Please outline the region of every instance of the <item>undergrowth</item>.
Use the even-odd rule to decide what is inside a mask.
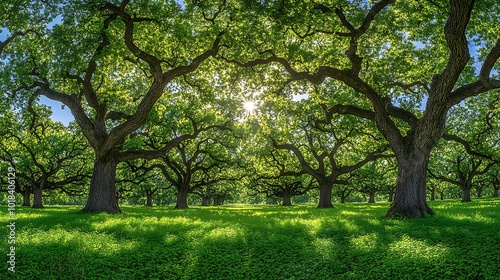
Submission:
[[[233,205],[216,207],[195,207],[185,210],[175,210],[169,207],[122,207],[124,215],[90,214],[78,214],[79,207],[48,207],[44,209],[16,208],[16,273],[9,273],[6,254],[10,246],[7,242],[8,228],[4,226],[0,233],[4,258],[0,279],[245,279],[498,279],[500,269],[500,201],[488,199],[465,204],[456,201],[434,202],[429,203],[437,215],[421,219],[397,220],[384,218],[388,203],[336,205],[334,209],[318,209],[313,206],[294,206],[290,207]],[[4,220],[7,226],[7,209],[3,206]]]

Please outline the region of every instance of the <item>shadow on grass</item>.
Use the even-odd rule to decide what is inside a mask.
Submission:
[[[193,208],[181,211],[168,208],[124,208],[126,215],[86,214],[75,214],[79,209],[61,207],[20,211],[17,251],[16,279],[496,279],[500,272],[497,266],[500,260],[500,214],[497,201],[487,201],[474,204],[435,203],[436,216],[423,219],[398,221],[383,218],[388,204],[367,205],[363,204],[339,205],[332,209],[318,209],[312,206],[250,208],[246,207],[227,207]]]
[[[419,219],[402,220],[380,219],[378,209],[367,215],[365,211],[361,215],[353,214],[348,217],[341,216],[330,221],[324,221],[316,235],[332,241],[334,247],[341,248],[344,262],[349,269],[339,278],[366,279],[497,279],[500,274],[500,269],[497,264],[500,260],[500,206],[499,201],[484,200],[469,204],[462,204],[455,202],[435,203],[436,216]]]

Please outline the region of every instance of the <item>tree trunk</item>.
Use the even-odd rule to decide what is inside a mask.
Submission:
[[[224,197],[220,197],[220,198],[217,205],[223,205],[225,202],[225,197],[223,196]]]
[[[153,193],[151,192],[147,192],[146,195],[147,200],[146,202],[146,206],[151,207],[153,206],[153,202],[152,201],[153,197]]]
[[[431,187],[430,190],[430,199],[431,201],[435,201],[435,197],[436,187]]]
[[[342,195],[340,197],[340,202],[341,204],[345,204],[346,202],[346,197],[348,196]]]
[[[369,199],[368,203],[375,203],[375,200],[376,190],[372,189],[371,191],[370,189]]]
[[[444,191],[441,191],[440,194],[440,200],[444,200]]]
[[[42,191],[42,187],[38,186],[34,186],[33,189],[34,196],[34,200],[33,203],[32,208],[43,208]]]
[[[394,191],[389,191],[388,198],[388,202],[393,202]]]
[[[285,206],[289,206],[293,205],[291,203],[291,197],[292,197],[290,193],[285,191],[284,193],[283,191],[283,201],[282,205]]]
[[[494,188],[493,198],[494,197],[498,197],[499,195],[499,189],[498,188]]]
[[[118,199],[116,194],[115,183],[117,161],[111,157],[106,157],[102,158],[99,158],[94,161],[94,167],[91,181],[89,194],[86,205],[82,210],[83,213],[92,212],[106,212],[110,214],[118,214],[122,212],[118,205]]]
[[[271,205],[275,205],[279,203],[278,199],[277,199],[274,197],[268,197],[266,200],[266,204]],[[219,198],[217,197],[215,198],[214,199],[214,205],[218,205],[218,202]]]
[[[211,202],[211,200],[210,196],[206,195],[203,195],[201,196],[202,200],[202,206],[209,206]]]
[[[175,209],[186,209],[188,208],[188,204],[187,199],[188,201],[189,186],[182,186],[180,190],[178,191],[176,204]]]
[[[476,187],[476,194],[477,198],[481,198],[482,197],[483,187]]]
[[[396,184],[396,188],[394,200],[386,214],[387,217],[408,217],[421,218],[428,214],[432,215],[434,213],[427,204],[426,199],[426,177],[430,148],[427,152],[423,151],[413,152],[408,156],[404,157],[398,157],[398,174]]]
[[[333,206],[331,197],[332,193],[332,187],[334,187],[330,184],[324,184],[320,185],[320,192],[319,203],[317,207],[318,208],[332,208],[335,206]]]
[[[461,189],[463,190],[462,201],[460,202],[471,202],[471,188],[470,186],[466,186]]]
[[[224,201],[225,200],[223,196],[216,196],[214,199],[214,205],[223,205]],[[275,198],[272,199],[272,204],[277,204],[277,199]]]
[[[31,206],[30,200],[31,196],[31,190],[28,188],[24,189],[24,190],[22,194],[23,196],[23,202],[22,206],[29,206],[27,207]]]

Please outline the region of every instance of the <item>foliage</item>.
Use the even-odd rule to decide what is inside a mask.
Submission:
[[[85,137],[95,154],[84,157],[95,162],[86,211],[121,213],[114,196],[146,194],[148,198],[167,184],[156,175],[144,177],[123,168],[125,162],[149,169],[160,164],[169,166],[162,172],[173,187],[181,179],[196,187],[190,190],[205,199],[209,196],[224,197],[246,194],[248,181],[221,184],[227,177],[243,179],[242,173],[257,173],[262,176],[291,175],[295,177],[306,173],[315,178],[329,201],[333,184],[339,185],[337,194],[343,201],[351,189],[347,186],[354,170],[377,156],[373,151],[384,152],[386,141],[397,158],[398,174],[357,183],[377,190],[395,194],[395,200],[387,214],[421,217],[433,213],[426,203],[426,190],[438,191],[433,181],[426,185],[428,166],[435,173],[450,175],[451,166],[456,167],[456,177],[467,177],[470,192],[473,177],[477,174],[476,192],[490,186],[493,172],[486,174],[499,158],[498,104],[500,41],[498,37],[498,5],[492,0],[480,2],[451,0],[449,5],[429,1],[406,3],[390,0],[372,1],[241,1],[237,0],[187,1],[43,1],[13,0],[0,3],[0,89],[4,98],[0,102],[1,136],[12,123],[13,111],[19,111],[23,118],[35,112],[34,121],[49,113],[36,106],[40,94],[68,106],[75,118],[71,134]],[[48,148],[30,137],[26,128],[19,128],[16,135],[28,144],[18,141],[18,146],[37,146],[38,150],[14,155],[22,166],[30,165],[24,159],[28,154],[39,167],[55,158],[54,150],[63,150],[58,144]],[[470,156],[452,154],[464,151],[448,146],[436,151],[429,164],[429,157],[443,134],[446,140],[455,139],[450,134],[461,137],[458,141]],[[181,163],[195,166],[202,174],[180,176],[189,168],[176,168]],[[59,177],[68,178],[79,166],[64,166]],[[378,165],[367,171],[368,175],[386,172]],[[245,111],[243,104],[254,101],[258,108]],[[4,146],[16,146],[12,139],[2,139]],[[114,174],[118,165],[119,185],[116,191]],[[208,131],[211,126],[217,126],[227,133]],[[82,177],[78,184],[88,184]]]
[[[500,155],[497,147],[500,142],[500,138],[498,124],[498,116],[497,109],[499,105],[499,100],[496,94],[491,93],[483,96],[472,98],[450,110],[450,115],[444,137],[442,138],[449,142],[441,141],[438,145],[438,149],[434,153],[434,157],[430,164],[429,171],[433,178],[456,185],[461,188],[464,193],[463,201],[466,202],[470,201],[470,192],[472,188],[476,189],[479,197],[483,190],[488,184],[483,175],[488,172],[490,168],[500,163]]]
[[[9,126],[2,127],[0,143],[0,160],[16,169],[16,192],[23,194],[27,200],[23,203],[29,207],[29,198],[31,193],[35,194],[34,207],[42,207],[42,191],[46,193],[48,191],[54,192],[54,196],[67,196],[83,195],[86,191],[85,186],[88,182],[90,177],[90,166],[91,162],[85,140],[79,131],[73,126],[65,127],[63,124],[50,120],[48,108],[42,107],[30,108],[37,111],[37,118],[31,118],[29,114],[16,114],[8,110],[4,115],[0,117],[3,121],[8,122]]]
[[[358,170],[353,172],[354,176],[352,180],[352,184],[358,188],[357,191],[364,194],[369,196],[369,203],[375,203],[375,198],[377,193],[386,192],[390,191],[391,188],[394,183],[395,167],[391,160],[384,159],[371,162]]]

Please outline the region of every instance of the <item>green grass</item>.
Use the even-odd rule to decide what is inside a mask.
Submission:
[[[17,208],[16,274],[8,273],[5,260],[0,275],[0,279],[239,279],[499,279],[500,271],[500,200],[478,200],[468,204],[451,201],[430,203],[437,215],[418,220],[393,220],[384,218],[388,203],[338,205],[333,209],[318,209],[313,206],[294,206],[289,208],[276,206],[250,206],[194,207],[186,210],[158,207],[150,209],[143,207],[123,207],[125,215],[89,214],[77,214],[79,207],[48,207],[44,209]],[[6,238],[9,228],[1,226],[2,253],[8,250]],[[2,207],[5,224],[7,219],[6,209]]]

